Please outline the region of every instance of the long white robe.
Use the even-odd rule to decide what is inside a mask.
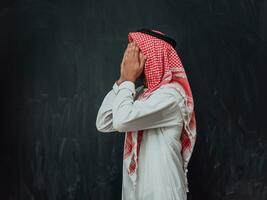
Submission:
[[[144,101],[137,100],[138,95],[142,92],[143,85],[135,89],[135,84],[130,81],[124,81],[118,86],[115,81],[112,89],[105,96],[97,114],[96,123],[97,130],[104,133],[113,132],[124,132],[129,131],[144,130],[144,132],[140,148],[139,159],[137,171],[137,179],[136,190],[133,190],[133,185],[127,173],[126,165],[123,165],[122,200],[187,200],[187,181],[186,176],[183,170],[183,166],[181,154],[181,143],[180,138],[183,125],[183,120],[179,104],[180,105],[184,100],[181,94],[169,86],[170,84],[164,85],[154,91],[148,99]]]

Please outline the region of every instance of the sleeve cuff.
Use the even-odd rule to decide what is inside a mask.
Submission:
[[[135,83],[131,81],[126,81],[122,82],[119,86],[115,83],[117,85],[118,91],[125,88],[126,89],[130,90],[132,94],[133,97],[135,97],[136,93],[135,87]],[[116,90],[116,85],[115,88]]]
[[[113,85],[113,90],[116,95],[117,95],[118,91],[119,91],[119,87],[117,83],[115,82]]]

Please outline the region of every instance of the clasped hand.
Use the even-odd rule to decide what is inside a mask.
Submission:
[[[135,82],[141,74],[142,74],[145,63],[147,59],[147,56],[142,53],[136,43],[134,41],[130,43],[129,42],[126,49],[124,53],[120,68],[120,78],[116,81],[118,85],[124,81],[128,80],[129,81]]]

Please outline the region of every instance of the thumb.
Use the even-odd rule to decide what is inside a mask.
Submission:
[[[140,58],[140,66],[143,67],[147,59],[147,56],[146,55],[142,55],[141,53]]]

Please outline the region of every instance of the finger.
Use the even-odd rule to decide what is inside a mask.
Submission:
[[[135,46],[134,49],[134,57],[138,59],[139,61],[139,52],[140,50],[138,46]]]
[[[133,44],[131,43],[129,43],[127,49],[126,50],[126,54],[128,54],[129,55],[133,49]]]
[[[127,47],[124,52],[124,55],[128,53],[129,51],[130,46],[131,46],[129,42],[127,46]]]
[[[139,46],[137,44],[134,40],[132,43],[132,48],[134,49]]]
[[[130,44],[128,49],[129,53],[131,51],[133,51],[134,47],[134,45],[132,44]]]
[[[129,48],[129,54],[130,54],[135,57],[137,57],[136,53],[137,51],[137,46],[134,45],[136,44],[132,44]]]
[[[133,42],[132,41],[129,45],[129,47],[133,48],[131,47],[133,47],[135,43]]]
[[[128,43],[127,48],[125,49],[127,49],[132,46],[132,42],[130,43]]]
[[[129,43],[128,44],[126,50],[129,50],[131,48],[132,44],[132,42],[131,42]]]
[[[140,56],[140,60],[146,60],[147,58],[146,54],[145,56],[142,51],[140,51],[139,56]]]
[[[124,52],[123,57],[124,60],[125,58],[128,54],[128,50],[127,48]]]
[[[123,56],[123,60],[122,58],[123,62],[129,54],[129,48],[127,47],[124,52]],[[129,44],[128,45],[129,47]]]
[[[140,67],[144,67],[144,65],[147,59],[147,56],[142,54],[140,54]]]

